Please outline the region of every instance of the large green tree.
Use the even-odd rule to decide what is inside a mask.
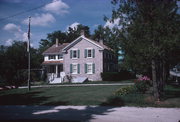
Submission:
[[[114,7],[112,15],[112,21],[119,18],[119,25],[123,28],[118,29],[120,34],[119,38],[121,38],[122,47],[124,50],[126,55],[125,60],[131,62],[131,65],[136,69],[143,67],[147,69],[152,68],[152,78],[154,91],[154,95],[157,100],[159,100],[163,94],[164,84],[167,80],[167,76],[169,71],[169,63],[170,55],[172,51],[178,49],[179,41],[180,20],[179,15],[177,12],[178,8],[177,4],[177,0],[140,0],[113,0],[112,3]]]
[[[4,83],[9,83],[10,85],[14,85],[18,86],[23,83],[27,82],[27,73],[28,61],[27,50],[26,46],[27,46],[26,42],[18,41],[14,41],[12,45],[10,46],[0,46],[0,60],[1,58],[0,65],[0,80],[6,82]],[[37,49],[31,48],[31,69],[38,68],[40,68],[40,64],[42,63],[41,59],[41,55],[39,53]]]

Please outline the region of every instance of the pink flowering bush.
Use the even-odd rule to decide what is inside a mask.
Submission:
[[[141,76],[143,77],[139,77],[135,82],[135,87],[137,92],[144,93],[149,89],[150,85],[150,78],[149,78],[146,76]]]

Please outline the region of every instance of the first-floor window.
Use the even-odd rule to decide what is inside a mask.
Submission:
[[[87,64],[87,74],[92,74],[92,62],[91,64]]]
[[[74,64],[70,64],[70,72],[73,74],[79,74],[80,72],[80,64],[72,63]]]
[[[91,74],[95,73],[95,64],[93,63],[86,63],[85,66],[85,73],[87,74]]]
[[[77,74],[77,64],[73,64],[72,67],[72,74]]]

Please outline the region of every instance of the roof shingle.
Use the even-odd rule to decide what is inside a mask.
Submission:
[[[63,48],[67,46],[69,43],[62,43],[64,44],[59,44],[57,48],[56,45],[57,44],[55,44],[43,52],[43,55],[50,54],[57,54],[61,53]]]

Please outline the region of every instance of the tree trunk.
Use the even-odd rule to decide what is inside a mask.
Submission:
[[[165,82],[167,79],[167,71],[168,67],[167,69],[167,64],[166,64],[167,62],[163,60],[157,59],[153,59],[152,62],[152,78],[153,84],[154,96],[156,100],[160,100],[160,99],[164,94],[164,90]]]
[[[159,100],[160,96],[158,89],[157,75],[157,68],[155,59],[153,59],[152,62],[152,74],[153,88],[153,93],[156,100]]]

